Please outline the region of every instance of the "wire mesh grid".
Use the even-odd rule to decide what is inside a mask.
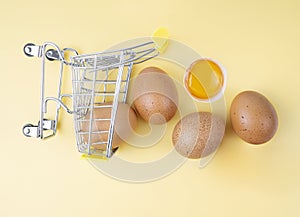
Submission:
[[[72,71],[73,75],[72,84],[73,82],[73,103],[75,131],[78,148],[79,152],[91,155],[103,155],[110,157],[114,148],[112,142],[114,134],[114,125],[118,104],[119,103],[125,103],[126,99],[129,81],[133,63],[124,61],[126,59],[130,58],[131,53],[124,51],[114,54],[100,53],[78,56],[73,57]]]

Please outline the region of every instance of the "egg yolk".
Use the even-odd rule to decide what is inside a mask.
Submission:
[[[221,89],[223,85],[224,80],[222,71],[218,65],[212,61],[208,60],[204,59],[206,60],[199,60],[193,63],[185,80],[185,84],[187,88],[187,89],[194,97],[205,100],[210,98],[216,95]]]

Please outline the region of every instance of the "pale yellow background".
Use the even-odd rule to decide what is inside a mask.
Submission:
[[[262,1],[214,0],[190,0],[116,1],[58,1],[11,1],[2,1],[0,9],[1,43],[0,55],[1,65],[1,101],[0,183],[0,217],[29,216],[33,217],[44,216],[74,216],[174,216],[273,216],[300,216],[300,147],[299,140],[300,104],[299,100],[300,64],[300,2],[296,0],[279,1],[275,0]],[[42,43],[46,41],[52,41],[62,46],[74,47],[85,53],[104,50],[116,43],[137,37],[148,36],[160,25],[168,28],[172,38],[180,41],[195,49],[202,55],[220,60],[228,71],[228,84],[225,96],[228,108],[234,96],[242,90],[251,89],[259,91],[269,98],[277,110],[279,118],[279,129],[274,138],[267,144],[260,146],[252,146],[242,141],[228,128],[222,145],[214,158],[206,168],[198,169],[198,161],[188,161],[180,169],[163,179],[145,184],[131,184],[117,181],[107,177],[96,170],[87,162],[80,159],[75,146],[72,117],[62,112],[60,130],[55,138],[45,141],[23,137],[21,130],[23,124],[38,121],[39,100],[40,60],[26,58],[22,51],[23,45],[28,42]],[[56,74],[49,74],[49,81],[55,83]],[[67,81],[64,90],[70,90],[70,85]]]

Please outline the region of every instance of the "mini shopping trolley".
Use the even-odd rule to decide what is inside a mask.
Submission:
[[[23,127],[23,134],[28,137],[34,137],[43,139],[56,135],[59,113],[61,108],[73,115],[76,140],[78,151],[88,156],[104,156],[110,158],[113,154],[115,150],[112,145],[116,115],[119,103],[125,103],[132,69],[133,65],[146,61],[159,55],[159,49],[156,43],[150,40],[131,47],[115,50],[79,55],[76,50],[69,48],[60,49],[57,45],[51,42],[46,42],[40,46],[30,43],[26,44],[23,50],[26,55],[30,57],[38,57],[42,59],[41,82],[41,90],[40,100],[41,100],[39,121],[37,125],[27,124]],[[58,88],[58,93],[56,97],[45,97],[45,61],[60,61],[60,66]],[[64,66],[70,66],[72,73],[72,94],[62,94],[62,79],[64,72]],[[95,119],[92,114],[95,108],[103,108],[111,108],[110,118]],[[54,101],[57,105],[54,119],[49,119],[45,118],[48,101]],[[108,129],[95,131],[93,128],[93,121],[109,121],[110,125]],[[105,140],[94,142],[92,136],[101,136],[102,133],[107,135]],[[65,97],[72,99],[72,110],[63,102]],[[107,148],[101,150],[94,148],[97,145],[103,145]],[[82,131],[82,125],[88,126],[88,131]]]

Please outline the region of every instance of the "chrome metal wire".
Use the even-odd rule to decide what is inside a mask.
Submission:
[[[51,136],[55,135],[57,128],[58,117],[60,108],[65,109],[68,113],[73,114],[76,139],[77,145],[79,152],[91,155],[104,155],[107,157],[111,157],[113,153],[113,143],[116,117],[119,103],[125,103],[126,101],[130,78],[133,65],[146,61],[157,56],[159,52],[156,48],[154,42],[151,41],[122,49],[79,55],[73,48],[65,48],[60,50],[58,46],[51,42],[46,42],[41,47],[30,43],[24,46],[24,51],[27,56],[36,56],[42,58],[41,91],[41,99],[40,120],[38,126],[30,124],[23,126],[23,135],[35,137],[46,138],[43,131],[52,130]],[[45,63],[46,59],[60,61],[60,68],[57,97],[45,97]],[[62,89],[63,65],[71,66],[72,75],[72,95],[62,93]],[[56,115],[54,120],[46,120],[45,115],[47,112],[47,104],[50,100],[57,103]],[[96,117],[96,109],[108,109],[110,114],[106,117]],[[66,97],[71,98],[73,102],[73,108],[71,109],[64,104],[62,99]],[[68,61],[65,56],[66,52],[75,54]],[[108,126],[97,129],[98,124]],[[53,49],[46,50],[49,45]],[[94,139],[95,136],[102,139]],[[100,144],[102,148],[98,148]]]

